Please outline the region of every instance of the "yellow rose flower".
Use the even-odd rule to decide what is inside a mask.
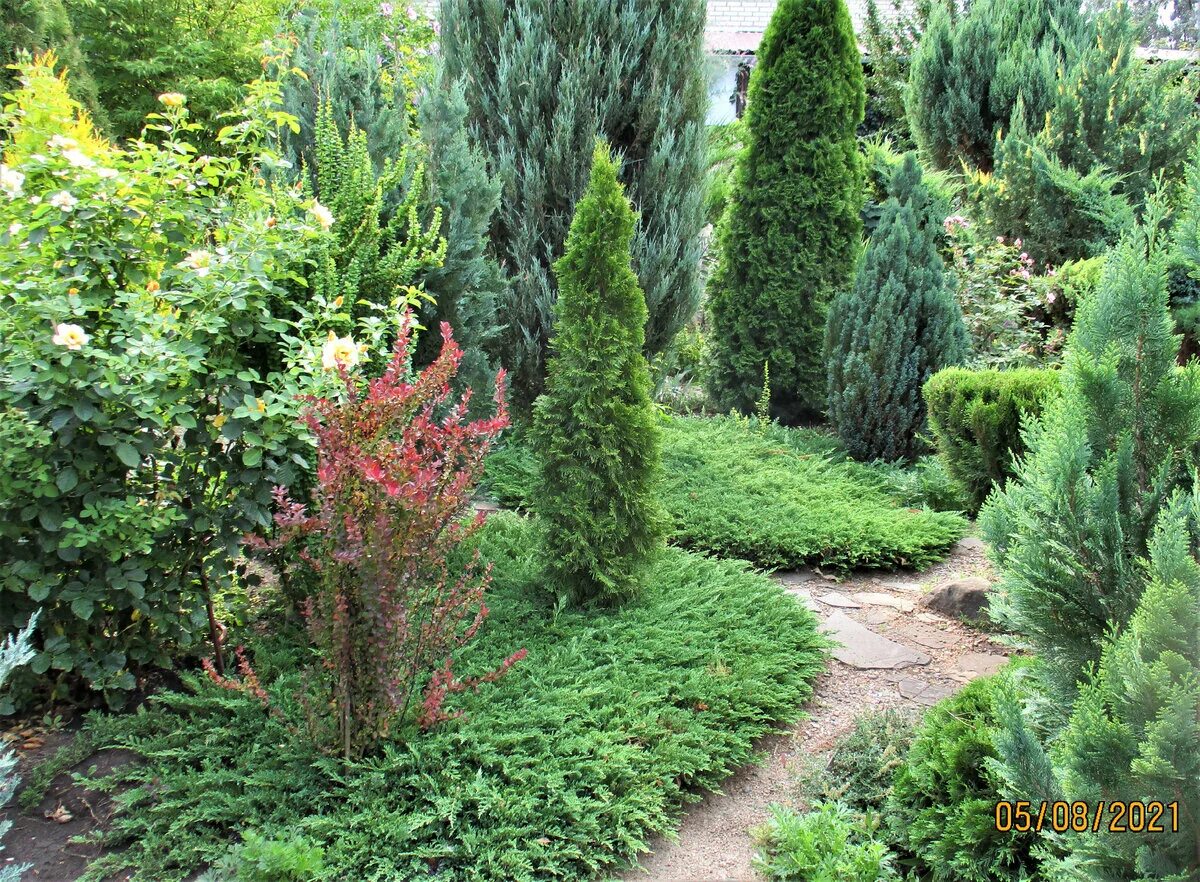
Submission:
[[[323,230],[328,231],[332,226],[335,221],[333,214],[326,206],[321,205],[318,201],[314,201],[308,212],[316,219]]]
[[[79,325],[60,323],[55,326],[52,341],[57,345],[64,346],[70,350],[78,350],[88,343],[90,338]]]
[[[357,364],[359,356],[359,348],[350,336],[338,338],[331,333],[322,350],[322,364],[325,370],[331,370],[339,368],[351,369]]]
[[[170,108],[174,108],[183,106],[186,100],[186,95],[176,92],[168,92],[159,95],[157,100],[165,106]]]

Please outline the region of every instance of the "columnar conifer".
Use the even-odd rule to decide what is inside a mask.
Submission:
[[[709,289],[714,348],[708,387],[721,406],[750,412],[761,389],[765,366],[768,362],[772,386],[772,415],[790,421],[819,413],[825,406],[825,371],[821,353],[826,314],[831,297],[850,282],[862,228],[863,170],[854,133],[863,118],[865,101],[863,74],[855,36],[844,0],[782,0],[776,8],[758,53],[745,120],[746,147],[739,160],[731,202],[718,232],[719,262]]]
[[[1163,238],[1153,218],[1147,228],[1139,229],[1109,254],[1099,291],[1079,304],[1061,379],[1062,399],[1025,428],[1028,453],[1004,491],[993,494],[979,516],[985,537],[991,542],[1002,580],[991,613],[1039,652],[1050,687],[1068,701],[1088,664],[1099,661],[1104,635],[1128,622],[1144,586],[1142,565],[1154,522],[1170,494],[1188,475],[1200,435],[1200,377],[1195,366],[1176,366],[1180,344],[1168,306]]]
[[[838,295],[831,308],[827,327],[826,358],[828,369],[829,417],[850,453],[858,459],[910,460],[917,454],[926,417],[921,388],[934,372],[964,359],[968,348],[967,332],[937,249],[937,228],[920,221],[929,198],[914,154],[909,154],[895,176],[891,191],[897,194],[886,202],[879,225],[867,249],[854,286]]]
[[[512,372],[514,402],[523,410],[541,390],[558,288],[550,267],[562,255],[575,204],[588,182],[587,157],[597,136],[606,138],[622,159],[622,179],[639,214],[631,252],[648,310],[645,347],[648,354],[661,353],[695,313],[699,302],[707,107],[703,47],[706,1],[634,2],[623,0],[443,0],[441,47],[448,75],[465,83],[469,126],[489,160],[489,170],[501,183],[503,199],[491,227],[493,252],[511,281],[500,307],[500,358]]]
[[[640,568],[662,539],[663,518],[651,491],[659,460],[659,429],[651,399],[648,367],[642,353],[647,309],[629,258],[637,220],[617,178],[617,167],[606,145],[596,146],[588,188],[578,204],[563,256],[554,265],[559,291],[554,351],[549,363],[546,391],[535,406],[534,434],[541,461],[541,487],[533,507],[544,523],[545,564],[557,590],[579,602],[615,603],[635,594]]]

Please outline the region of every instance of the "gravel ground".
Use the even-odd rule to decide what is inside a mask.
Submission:
[[[709,794],[686,810],[676,839],[657,839],[639,866],[618,877],[624,882],[758,882],[761,878],[752,870],[753,844],[748,831],[765,820],[772,802],[801,806],[795,781],[808,764],[819,763],[838,741],[852,730],[856,718],[866,711],[898,708],[917,714],[942,695],[949,694],[1010,652],[980,631],[923,609],[918,602],[925,593],[951,580],[971,576],[991,577],[982,542],[971,538],[959,543],[947,559],[919,573],[855,572],[841,582],[811,570],[777,574],[778,580],[825,619],[836,608],[813,599],[832,595],[845,598],[861,592],[892,597],[894,606],[882,603],[837,609],[879,634],[930,655],[930,664],[898,670],[860,670],[831,658],[826,671],[816,680],[814,696],[806,707],[808,717],[786,733],[766,737],[758,744],[763,763],[742,768],[726,781],[721,792]]]

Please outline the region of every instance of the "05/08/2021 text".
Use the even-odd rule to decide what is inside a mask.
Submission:
[[[999,832],[1039,832],[1045,829],[1057,832],[1098,832],[1102,829],[1115,833],[1177,833],[1179,829],[1179,802],[1166,803],[1159,801],[1118,801],[1093,803],[1081,801],[1070,802],[1062,801],[1036,804],[1023,801],[1000,801],[995,804],[995,826]]]

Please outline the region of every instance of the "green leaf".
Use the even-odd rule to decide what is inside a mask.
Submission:
[[[56,477],[55,482],[59,490],[64,493],[68,492],[76,487],[78,483],[78,475],[76,471],[73,467],[67,467],[60,471]]]
[[[131,445],[125,442],[122,442],[116,445],[115,451],[118,458],[123,464],[130,468],[137,468],[141,461],[141,458],[136,449]]]
[[[261,449],[252,447],[243,451],[242,458],[243,464],[248,468],[255,468],[261,465],[263,453]]]
[[[94,607],[93,601],[89,598],[83,597],[75,598],[71,603],[71,608],[73,613],[78,617],[87,621],[91,617]]]

